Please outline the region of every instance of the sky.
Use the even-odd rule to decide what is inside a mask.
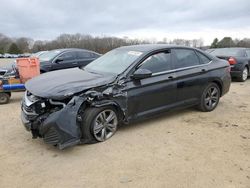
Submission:
[[[143,39],[143,38],[159,40],[166,37],[169,41],[175,38],[190,39],[203,39],[206,44],[210,44],[216,36],[219,40],[225,36],[236,38],[250,38],[250,0],[31,0],[0,0],[0,32],[11,37],[29,37],[42,40],[51,40],[63,33],[73,34],[77,33],[86,34],[90,34],[96,36],[111,36],[135,38]]]

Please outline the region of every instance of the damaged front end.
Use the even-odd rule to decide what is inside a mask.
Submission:
[[[56,146],[60,149],[63,149],[67,147],[83,143],[87,143],[89,142],[88,138],[83,138],[82,133],[82,129],[83,123],[82,121],[85,109],[89,107],[99,107],[111,105],[115,107],[120,113],[124,122],[126,114],[127,105],[126,98],[127,98],[126,93],[121,91],[122,86],[115,84],[110,85],[112,86],[106,86],[88,90],[81,94],[69,97],[63,100],[55,100],[39,97],[38,97],[27,91],[26,92],[23,98],[21,106],[22,109],[21,116],[22,121],[27,130],[32,132],[33,138],[39,137],[43,139],[45,143]]]
[[[59,147],[61,149],[78,144],[82,142],[81,137],[81,127],[80,125],[81,121],[80,110],[84,109],[86,98],[83,96],[75,96],[70,99],[62,101],[55,101],[51,99],[45,99],[37,97],[33,95],[27,91],[22,101],[22,107],[21,118],[23,123],[27,130],[32,132],[33,138],[42,137],[45,143]]]

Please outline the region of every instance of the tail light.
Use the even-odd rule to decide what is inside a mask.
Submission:
[[[235,58],[231,57],[228,59],[229,64],[231,65],[235,65],[237,62]]]

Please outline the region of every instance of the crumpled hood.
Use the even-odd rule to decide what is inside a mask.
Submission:
[[[89,89],[110,83],[115,80],[115,75],[104,75],[93,73],[88,72],[78,68],[74,68],[72,69],[68,69],[50,72],[43,74],[32,79],[26,82],[25,86],[27,90],[36,96],[58,100],[64,99],[69,95],[73,94]]]

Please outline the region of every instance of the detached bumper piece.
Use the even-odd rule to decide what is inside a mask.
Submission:
[[[22,112],[21,117],[23,124],[27,130],[32,132],[33,138],[42,137],[45,143],[56,146],[60,149],[63,149],[81,143],[81,130],[78,115],[79,110],[81,106],[84,102],[86,98],[75,96],[71,100],[65,107],[58,111],[51,113],[47,113],[39,115],[34,115],[37,113],[31,111],[31,106],[27,108],[25,99],[22,104]]]
[[[43,138],[45,143],[52,145],[56,145],[60,143],[60,136],[56,130],[55,131],[55,127],[54,129],[53,127],[49,129],[44,136],[44,138]]]

